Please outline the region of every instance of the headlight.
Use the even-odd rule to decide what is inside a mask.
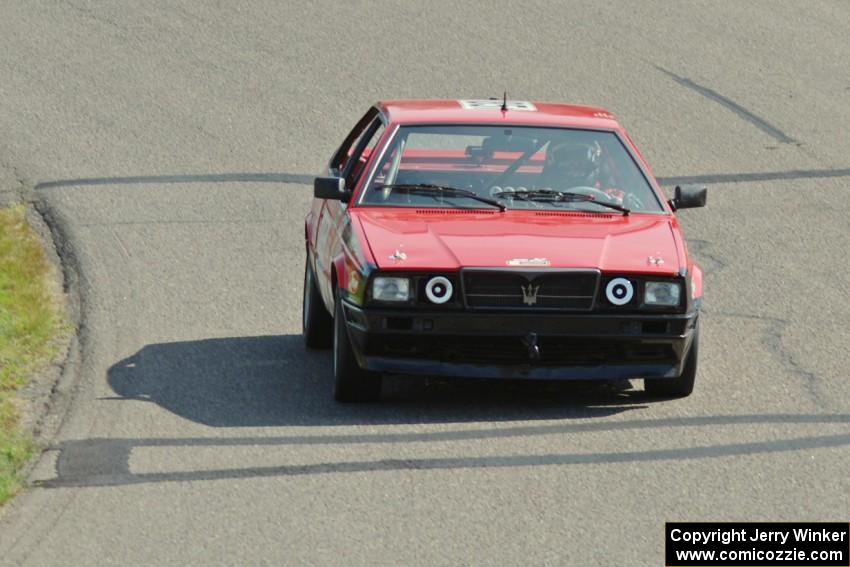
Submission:
[[[622,306],[628,304],[632,299],[634,295],[634,287],[631,281],[625,278],[619,277],[611,280],[606,287],[606,297],[611,304],[618,306]]]
[[[647,305],[670,306],[678,306],[680,302],[681,290],[681,285],[677,282],[656,282],[648,281],[645,286],[644,303]]]
[[[452,298],[453,288],[451,281],[447,278],[442,276],[437,276],[430,279],[425,286],[425,293],[427,297],[432,303],[440,305],[448,302]]]
[[[377,301],[407,301],[410,297],[410,282],[408,278],[396,277],[375,277],[372,284],[372,298]]]

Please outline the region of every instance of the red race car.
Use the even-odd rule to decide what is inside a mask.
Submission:
[[[612,114],[601,108],[497,99],[479,100],[416,100],[379,102],[362,117],[330,159],[326,176],[315,178],[313,203],[305,223],[306,257],[303,302],[303,334],[308,348],[333,347],[334,397],[342,402],[378,399],[383,373],[515,379],[644,379],[647,392],[663,396],[687,396],[692,392],[696,376],[702,273],[688,253],[675,210],[706,205],[705,187],[676,187],[674,199],[667,200],[644,159]]]

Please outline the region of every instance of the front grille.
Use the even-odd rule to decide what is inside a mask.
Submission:
[[[573,366],[597,366],[605,364],[644,363],[674,363],[676,359],[672,347],[665,344],[643,344],[637,341],[631,342],[609,339],[585,339],[558,337],[540,337],[538,342],[540,359],[532,362],[528,348],[520,337],[468,337],[454,336],[428,337],[408,335],[386,337],[371,348],[372,354],[401,358],[427,358],[446,363],[498,365]]]
[[[467,269],[462,272],[463,289],[466,305],[472,308],[503,308],[516,309],[590,310],[593,305],[600,275],[597,270],[560,270],[542,271]]]

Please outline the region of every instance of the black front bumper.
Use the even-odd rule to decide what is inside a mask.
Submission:
[[[576,313],[564,314],[541,313],[460,311],[408,312],[366,308],[344,303],[344,312],[351,341],[361,367],[378,372],[421,375],[521,379],[595,379],[674,378],[680,375],[692,342],[697,313],[624,315]]]

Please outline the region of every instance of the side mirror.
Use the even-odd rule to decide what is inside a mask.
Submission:
[[[344,178],[338,177],[316,177],[314,181],[314,197],[321,199],[338,200],[342,202],[348,202],[350,195],[345,189],[345,182]]]
[[[674,198],[668,201],[673,211],[686,208],[690,208],[705,207],[707,200],[707,187],[699,185],[684,185],[675,187]]]

